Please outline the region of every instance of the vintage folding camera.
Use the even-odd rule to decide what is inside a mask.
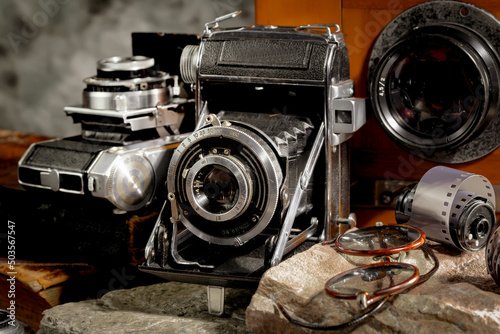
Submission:
[[[192,82],[195,90],[198,125],[194,132],[182,142],[174,152],[168,168],[167,185],[168,199],[146,247],[146,261],[140,269],[168,279],[220,286],[255,287],[265,269],[278,264],[285,255],[318,241],[332,238],[337,232],[339,223],[355,220],[349,214],[349,165],[348,140],[365,122],[365,100],[353,98],[353,83],[349,78],[349,62],[346,46],[338,26],[314,25],[295,27],[253,26],[230,29],[219,28],[218,24],[224,17],[206,25],[200,45],[186,46],[181,57],[181,72],[184,82]]]
[[[164,193],[163,187],[169,160],[173,150],[184,137],[186,133],[194,128],[194,99],[183,88],[183,83],[179,76],[179,60],[183,46],[198,43],[198,36],[194,35],[136,33],[132,36],[134,57],[112,57],[97,62],[97,75],[83,80],[87,85],[83,92],[83,106],[67,106],[64,111],[82,126],[82,135],[37,143],[31,146],[20,160],[18,172],[19,183],[28,188],[45,189],[74,194],[86,194],[107,199],[119,209],[129,211],[139,209]]]

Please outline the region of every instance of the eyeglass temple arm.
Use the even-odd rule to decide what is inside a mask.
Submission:
[[[280,303],[276,303],[277,307],[286,319],[290,322],[296,325],[306,328],[316,330],[338,330],[348,328],[356,325],[367,319],[368,317],[377,312],[384,306],[389,297],[389,296],[379,298],[377,303],[371,305],[375,305],[357,318],[353,320],[341,324],[335,325],[330,325],[326,326],[308,323],[297,319],[293,318]]]
[[[425,274],[420,276],[418,281],[416,285],[423,283],[428,280],[431,276],[435,274],[435,273],[439,268],[439,261],[438,259],[432,250],[427,244],[423,244],[421,247],[424,252],[425,253],[431,257],[431,258],[434,262],[434,266],[430,271]]]

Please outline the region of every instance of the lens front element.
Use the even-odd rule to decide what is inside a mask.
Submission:
[[[211,202],[211,206],[220,204],[220,208],[216,208],[215,210],[207,210],[216,213],[221,210],[226,211],[234,206],[234,201],[238,193],[237,181],[233,174],[227,169],[221,166],[211,166],[204,169],[198,174],[198,179],[204,179],[204,181],[197,181],[195,192],[198,192],[200,187],[202,188],[204,194]]]
[[[189,171],[186,180],[188,190],[187,195],[190,203],[194,210],[201,216],[212,221],[225,221],[236,218],[247,208],[252,195],[252,185],[250,177],[246,171],[243,164],[233,157],[214,154],[205,157],[197,161]]]
[[[369,66],[370,97],[375,117],[383,129],[393,141],[412,155],[427,160],[443,164],[463,163],[475,160],[492,152],[499,147],[498,126],[500,122],[500,58],[498,54],[500,41],[497,37],[500,33],[500,21],[483,9],[463,2],[449,1],[428,1],[413,7],[401,13],[382,30],[371,51]]]
[[[394,119],[400,126],[413,133],[424,138],[430,138],[441,139],[446,137],[453,138],[466,131],[476,115],[482,112],[485,94],[482,76],[473,60],[461,49],[457,46],[443,38],[430,36],[416,45],[412,41],[410,46],[406,45],[401,48],[387,74],[388,100],[389,108],[394,114]]]

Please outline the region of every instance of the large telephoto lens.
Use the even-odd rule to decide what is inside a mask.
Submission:
[[[437,0],[433,5],[417,6],[402,14],[387,26],[375,44],[371,57],[370,94],[375,116],[388,135],[399,145],[413,154],[428,160],[444,163],[458,163],[473,160],[488,154],[498,147],[498,133],[494,126],[499,122],[499,93],[500,77],[499,62],[495,45],[485,38],[482,32],[461,24],[467,20],[460,15],[470,15],[466,18],[472,22],[485,16],[492,29],[500,30],[500,22],[475,7],[471,7],[470,11],[463,11],[463,4],[445,4]],[[442,21],[428,14],[435,11],[444,16]],[[408,22],[416,23],[416,27],[412,29],[408,26]],[[449,13],[447,17],[442,11]]]

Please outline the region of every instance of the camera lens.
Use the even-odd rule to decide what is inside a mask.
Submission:
[[[500,32],[500,22],[484,10],[470,5],[445,1],[434,1],[415,6],[400,14],[383,29],[371,52],[369,69],[370,95],[375,117],[390,138],[408,152],[423,159],[441,163],[463,163],[483,157],[496,149],[499,143],[497,127],[500,121],[500,64],[497,51],[500,47],[500,42],[495,38]],[[465,7],[468,13],[467,17],[461,15]]]
[[[195,191],[199,196],[203,196],[208,200],[202,205],[206,210],[212,213],[218,214],[227,212],[235,205],[238,197],[238,182],[233,174],[226,168],[217,165],[204,167],[196,177],[197,179],[194,185]]]
[[[244,164],[235,157],[221,155],[217,153],[212,153],[199,160],[189,169],[186,177],[187,185],[190,190],[187,194],[190,203],[197,213],[201,216],[212,221],[226,221],[240,216],[247,209],[252,193],[252,181],[246,170]]]
[[[232,123],[232,126],[212,126],[201,128],[193,133],[181,143],[173,155],[169,167],[167,182],[168,191],[177,195],[180,221],[195,235],[208,242],[220,245],[241,245],[259,234],[271,223],[277,209],[280,187],[283,181],[283,175],[275,153],[259,135],[256,129],[245,128]]]
[[[496,111],[496,103],[490,108],[497,99],[498,92],[490,91],[491,80],[488,69],[495,66],[486,45],[472,34],[467,34],[460,28],[444,26],[430,26],[415,30],[387,53],[377,67],[376,80],[372,86],[372,96],[376,96],[374,103],[377,117],[387,132],[403,146],[417,152],[431,152],[457,148],[479,135]]]
[[[133,56],[131,57],[111,57],[99,61],[97,65],[97,75],[83,80],[87,85],[83,92],[83,107],[86,108],[110,111],[108,110],[120,111],[135,110],[147,108],[154,108],[159,105],[165,105],[170,101],[171,95],[167,88],[167,80],[170,76],[166,73],[155,69],[155,59],[142,56]],[[96,131],[95,127],[102,126],[99,122],[94,127],[95,120],[84,122],[86,127],[91,129],[92,133]],[[136,114],[134,118],[139,117]]]
[[[439,140],[451,137],[459,137],[465,134],[470,126],[481,113],[484,103],[485,92],[482,82],[482,75],[471,58],[462,50],[458,46],[436,37],[431,37],[411,48],[407,46],[402,46],[388,70],[387,77],[391,80],[385,84],[388,89],[387,103],[391,113],[398,125],[409,131],[425,138],[434,138]]]
[[[115,56],[98,61],[97,66],[98,70],[106,72],[127,71],[135,71],[144,70],[153,67],[155,63],[153,58],[146,57],[142,56],[122,57]]]

